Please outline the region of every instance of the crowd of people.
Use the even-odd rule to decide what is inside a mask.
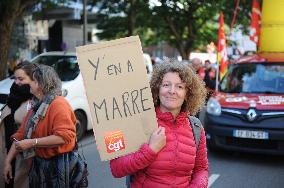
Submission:
[[[86,165],[81,163],[74,153],[76,146],[76,129],[75,125],[76,119],[74,112],[66,100],[61,95],[61,82],[53,67],[31,63],[20,63],[15,70],[15,80],[8,98],[7,106],[10,110],[9,115],[5,117],[3,122],[5,130],[5,148],[2,148],[5,153],[3,175],[5,182],[5,187],[16,187],[19,182],[21,187],[87,187],[86,170]],[[214,70],[210,67],[210,62],[206,62],[203,68],[199,59],[193,59],[191,68],[185,64],[170,60],[156,65],[151,77],[150,84],[158,125],[157,129],[153,132],[148,142],[143,144],[137,152],[110,160],[110,169],[114,177],[130,177],[129,187],[195,187],[206,188],[208,184],[208,164],[205,133],[199,119],[200,136],[196,137],[191,119],[204,105],[207,94],[207,90],[203,81],[206,83],[206,87],[213,89],[215,86],[213,82],[215,74]],[[17,111],[23,105],[22,118],[16,118]],[[15,165],[15,158],[20,161],[19,165]]]
[[[204,81],[207,91],[207,96],[206,100],[208,100],[211,95],[212,95],[216,88],[217,79],[217,72],[215,68],[216,67],[213,67],[210,61],[211,60],[205,60],[204,65],[203,67],[202,61],[198,58],[193,58],[191,61],[191,63],[189,65],[195,72],[199,77],[200,79]]]
[[[205,60],[204,65],[203,67],[202,62],[201,60],[197,58],[193,58],[190,65],[196,73],[200,78],[200,79],[204,81],[207,88],[211,90],[215,90],[216,84],[216,70],[212,65],[210,61],[211,60]]]

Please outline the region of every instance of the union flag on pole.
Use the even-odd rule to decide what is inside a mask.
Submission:
[[[226,61],[228,60],[227,57],[226,42],[224,22],[223,14],[224,13],[220,12],[219,25],[218,43],[218,57],[217,55],[219,66],[220,74],[220,78],[221,80],[227,71],[228,62]]]
[[[259,4],[257,0],[253,0],[252,8],[251,21],[250,37],[250,41],[251,40],[256,43],[256,44],[259,48],[260,31],[261,19],[261,13]]]

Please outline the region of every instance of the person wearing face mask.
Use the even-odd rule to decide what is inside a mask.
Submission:
[[[76,116],[71,106],[62,95],[61,81],[54,69],[51,66],[34,64],[36,67],[32,75],[32,79],[29,84],[33,95],[31,102],[31,107],[25,117],[23,122],[17,132],[11,136],[14,140],[5,161],[3,174],[6,182],[10,181],[12,175],[11,170],[11,162],[18,153],[22,153],[23,157],[30,163],[29,178],[29,188],[78,187],[82,188],[88,186],[87,174],[87,166],[76,150]]]
[[[119,178],[131,175],[131,188],[141,188],[139,187],[150,188],[154,187],[165,188],[175,187],[184,188],[207,188],[208,184],[208,164],[205,134],[203,127],[201,131],[199,146],[196,148],[194,136],[189,117],[196,114],[204,104],[206,96],[206,89],[201,79],[187,65],[177,62],[165,62],[156,66],[153,71],[150,83],[154,103],[158,125],[157,130],[152,133],[148,143],[144,143],[138,151],[121,157],[116,158],[110,161],[110,165],[111,171],[114,177]]]
[[[6,105],[5,109],[9,110],[10,114],[6,116],[3,120],[3,125],[4,129],[2,129],[2,138],[1,142],[2,142],[1,148],[3,156],[0,158],[4,159],[7,152],[10,149],[13,142],[10,138],[18,129],[24,118],[27,112],[28,101],[32,98],[32,94],[30,92],[30,88],[29,84],[31,80],[32,74],[34,70],[34,65],[29,62],[25,61],[25,62],[18,64],[15,68],[14,76],[15,80],[12,85],[10,89],[10,93],[7,99]],[[24,162],[19,155],[16,160],[14,160],[12,164],[13,170],[13,178],[10,182],[5,184],[5,187],[7,188],[27,187],[28,183],[27,178],[27,169],[23,166]],[[0,182],[2,188],[4,182],[4,178],[2,178]]]

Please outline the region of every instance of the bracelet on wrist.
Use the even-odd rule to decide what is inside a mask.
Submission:
[[[34,142],[33,147],[36,147],[38,143],[38,139],[36,137],[35,139],[35,144]]]

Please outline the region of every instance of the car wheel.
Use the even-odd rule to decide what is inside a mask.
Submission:
[[[76,119],[77,117],[76,126],[76,133],[77,139],[78,141],[82,139],[86,131],[87,125],[87,119],[84,113],[80,111],[75,111]]]

